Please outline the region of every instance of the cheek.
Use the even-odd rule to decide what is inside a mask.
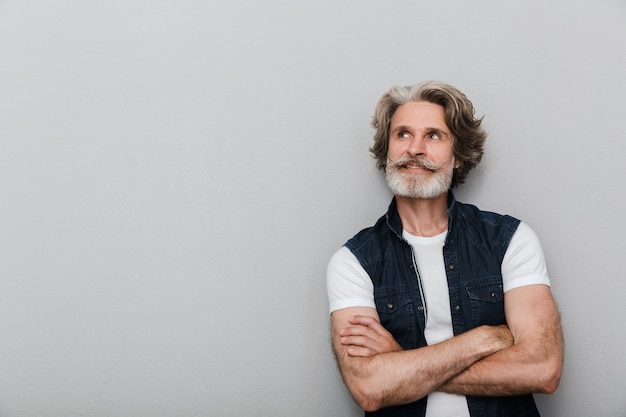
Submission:
[[[404,151],[401,145],[396,142],[394,143],[389,143],[388,148],[388,156],[393,157],[391,158],[397,157],[402,155]]]
[[[442,147],[433,151],[433,156],[435,156],[437,160],[441,163],[450,161],[454,159],[454,154],[452,149],[453,148],[445,146],[447,147]]]

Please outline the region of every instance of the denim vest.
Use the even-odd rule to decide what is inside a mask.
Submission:
[[[481,325],[494,325],[505,324],[503,288],[501,270],[503,258],[512,237],[520,222],[513,217],[482,211],[474,206],[457,202],[449,192],[448,201],[449,226],[443,250],[443,254],[449,290],[453,330],[454,336]],[[386,215],[380,218],[374,226],[363,230],[348,241],[345,245],[356,257],[371,278],[374,285],[374,300],[382,324],[405,350],[427,346],[424,334],[426,317],[419,275],[411,246],[402,236],[402,225],[394,197]],[[532,395],[509,397],[467,397],[471,417],[539,417]],[[404,417],[424,417],[426,409],[427,396],[411,404],[387,408],[371,413],[365,412],[365,416]]]

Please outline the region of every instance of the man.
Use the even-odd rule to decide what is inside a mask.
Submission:
[[[452,86],[436,82],[426,82],[415,86],[391,88],[378,102],[372,124],[376,132],[371,150],[394,195],[387,213],[372,227],[362,230],[345,244],[329,261],[327,281],[331,315],[333,348],[345,383],[366,416],[487,416],[539,416],[531,393],[553,393],[558,386],[562,369],[563,345],[559,314],[552,296],[541,245],[529,226],[512,217],[483,211],[455,200],[451,189],[464,181],[468,173],[481,160],[486,134],[474,113],[474,107],[464,94]]]

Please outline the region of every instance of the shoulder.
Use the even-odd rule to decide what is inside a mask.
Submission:
[[[501,214],[490,211],[482,210],[474,205],[463,203],[456,201],[453,213],[453,220],[457,229],[467,236],[475,239],[491,241],[495,240],[509,242],[520,225],[521,221],[515,217],[505,214]]]
[[[373,285],[369,276],[349,250],[344,246],[337,251],[332,257],[328,265],[327,272],[327,292],[329,303],[329,311],[332,312],[350,307],[375,307],[373,299]]]
[[[356,234],[345,243],[345,247],[349,249],[362,265],[366,264],[380,258],[385,250],[386,243],[389,241],[389,237],[391,233],[390,229],[386,226],[386,216],[381,216],[373,226],[363,229]]]
[[[506,227],[512,227],[517,228],[520,222],[520,220],[510,215],[497,213],[490,211],[480,209],[474,205],[460,202],[455,202],[456,206],[457,216],[469,222],[477,222],[484,223],[488,225],[503,225]]]
[[[522,222],[515,233],[506,252],[502,265],[503,278],[505,276],[505,291],[516,287],[533,284],[544,284],[550,287],[550,281],[546,265],[545,258],[541,244],[536,234],[530,226]]]

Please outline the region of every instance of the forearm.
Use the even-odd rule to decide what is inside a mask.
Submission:
[[[451,393],[466,395],[489,396],[518,395],[537,392],[546,393],[553,393],[558,386],[563,364],[563,342],[559,314],[548,288],[543,286],[531,286],[516,289],[505,295],[505,307],[508,312],[507,316],[514,340],[513,346],[498,352],[476,363],[441,386],[438,390]]]
[[[473,364],[465,370],[452,378],[437,389],[439,391],[463,395],[486,396],[500,396],[519,395],[538,392],[547,393],[553,393],[558,385],[561,365],[559,358],[554,355],[540,358],[533,354],[528,352],[522,347],[516,346],[500,351]]]
[[[379,354],[369,357],[352,357],[335,344],[337,352],[343,352],[343,356],[339,361],[343,377],[355,400],[366,410],[375,410],[383,407],[413,402],[425,396],[478,361],[503,348],[502,341],[494,336],[494,329],[484,326],[438,344],[417,349]]]

